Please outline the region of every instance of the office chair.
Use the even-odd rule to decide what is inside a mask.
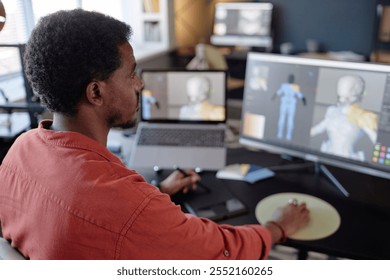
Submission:
[[[25,260],[25,258],[16,248],[12,247],[10,243],[5,239],[1,237],[0,238],[0,260]]]

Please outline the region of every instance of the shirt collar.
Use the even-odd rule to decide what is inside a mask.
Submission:
[[[51,129],[52,124],[52,120],[42,120],[39,124],[38,129],[38,133],[41,138],[46,142],[55,146],[70,147],[78,149],[88,150],[99,154],[103,157],[110,161],[119,162],[121,163],[120,159],[112,153],[104,146],[99,143],[93,139],[81,133],[69,131],[56,131]]]

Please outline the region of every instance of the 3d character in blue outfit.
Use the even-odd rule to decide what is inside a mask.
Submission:
[[[301,99],[304,105],[306,105],[306,100],[300,90],[300,86],[294,83],[295,77],[291,73],[288,78],[288,82],[282,84],[275,94],[274,94],[272,98],[273,100],[276,96],[280,97],[280,108],[278,126],[278,132],[277,136],[279,139],[283,139],[283,135],[285,124],[287,118],[287,125],[285,139],[289,141],[292,139],[292,135],[294,127],[294,119],[296,108],[297,98]]]
[[[158,109],[160,108],[158,100],[154,97],[151,91],[149,90],[144,89],[142,92],[142,115],[144,119],[151,119],[151,113],[152,105],[153,105]]]

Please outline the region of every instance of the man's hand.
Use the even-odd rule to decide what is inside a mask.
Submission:
[[[187,177],[178,171],[175,171],[171,174],[164,180],[160,183],[160,188],[161,192],[171,195],[172,195],[182,190],[183,193],[187,193],[190,189],[195,190],[196,188],[196,182],[200,180],[200,176],[192,170],[186,170],[186,173],[190,176],[187,176]]]
[[[294,234],[301,228],[305,227],[309,223],[310,217],[310,212],[307,208],[305,203],[298,204],[294,198],[295,203],[290,203],[282,207],[277,209],[273,214],[273,220],[267,222],[265,227],[269,229],[272,235],[273,243],[284,242],[286,238]]]
[[[307,208],[305,203],[297,204],[291,204],[289,203],[283,207],[276,210],[273,214],[273,220],[279,223],[284,229],[287,236],[289,236],[293,234],[303,227],[306,226],[310,219],[310,212]]]

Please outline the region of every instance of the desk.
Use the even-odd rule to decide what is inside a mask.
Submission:
[[[181,203],[186,200],[197,199],[211,200],[217,196],[227,192],[230,192],[246,204],[250,210],[248,214],[225,220],[224,223],[236,225],[251,223],[257,223],[254,212],[257,203],[262,199],[273,194],[283,192],[298,192],[316,196],[332,204],[339,211],[341,218],[341,225],[337,232],[329,237],[314,241],[303,241],[287,240],[286,245],[300,250],[300,252],[313,251],[343,258],[362,259],[390,259],[390,239],[386,236],[390,229],[390,187],[389,180],[383,179],[333,167],[327,167],[347,190],[350,194],[349,198],[344,197],[326,178],[306,171],[286,172],[277,172],[276,177],[262,181],[252,185],[244,182],[225,180],[219,180],[215,178],[215,172],[203,172],[202,179],[214,192],[210,195],[199,198],[198,194],[176,195],[172,198],[176,203]],[[228,150],[227,164],[236,163],[251,163],[264,166],[272,166],[280,164],[281,160],[279,156],[261,152],[251,152],[242,148]],[[165,56],[150,62],[147,66],[143,63],[145,68],[154,67],[159,64],[167,67],[179,65],[173,56]],[[160,180],[168,175],[171,171],[165,171],[158,175],[151,170],[137,170],[149,180]],[[230,59],[239,63],[243,63],[243,57],[231,55]],[[176,65],[168,65],[172,63]]]
[[[283,192],[296,192],[309,194],[319,197],[333,205],[341,215],[341,225],[335,234],[329,237],[314,241],[304,241],[288,240],[284,245],[298,249],[304,256],[306,251],[314,251],[337,257],[356,259],[390,259],[390,240],[387,233],[390,232],[390,205],[388,201],[390,197],[390,186],[388,180],[365,175],[337,168],[328,167],[350,193],[350,197],[346,198],[325,178],[307,171],[285,172],[277,172],[276,177],[253,184],[237,181],[216,179],[215,172],[203,172],[202,181],[213,190],[212,194],[208,195],[196,193],[185,195],[179,194],[172,197],[175,202],[180,203],[186,200],[199,199],[200,194],[202,199],[209,200],[224,192],[230,192],[248,206],[250,210],[247,214],[222,221],[226,223],[236,225],[251,223],[257,223],[254,212],[255,207],[260,200],[272,194]],[[252,152],[244,148],[228,149],[228,164],[246,162],[266,166],[272,166],[280,164],[282,160],[279,156],[262,152]],[[147,180],[159,180],[168,175],[171,171],[164,171],[159,175],[150,170],[139,170]]]

